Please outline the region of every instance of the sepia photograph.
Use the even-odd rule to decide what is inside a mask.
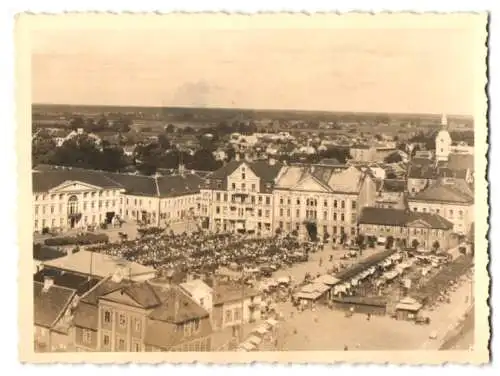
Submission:
[[[104,14],[20,15],[16,25],[20,210],[20,357],[28,361],[144,362],[155,361],[324,361],[426,363],[447,362],[484,363],[489,362],[488,247],[486,73],[487,16],[483,14],[392,14],[253,15],[181,14],[162,15]]]

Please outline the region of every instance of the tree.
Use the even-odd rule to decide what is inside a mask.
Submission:
[[[394,244],[394,237],[391,235],[387,237],[386,242],[385,248],[388,249],[386,250],[392,249],[392,248]]]
[[[206,149],[200,149],[195,152],[190,162],[185,165],[190,169],[205,171],[212,171],[216,170],[221,167],[221,163],[218,161],[216,161],[211,151]]]
[[[56,149],[56,145],[52,138],[48,138],[44,137],[39,134],[32,142],[32,165],[35,166],[39,164],[46,164],[50,163],[53,154]]]
[[[375,240],[376,240],[373,236],[369,236],[367,240],[368,240],[368,245],[370,248],[374,248],[375,246]]]
[[[365,236],[361,234],[357,234],[359,235],[356,238],[356,243],[361,249],[364,246]]]
[[[413,249],[416,249],[419,245],[419,243],[417,239],[413,239],[412,243],[411,244]]]
[[[394,153],[389,154],[384,160],[385,163],[390,164],[394,163],[398,163],[402,161],[402,159],[401,155],[397,152],[392,152]]]
[[[168,124],[168,125],[165,129],[166,133],[172,134],[170,133],[175,133],[176,129],[176,127],[172,124]]]
[[[85,124],[85,121],[83,117],[81,116],[76,116],[72,118],[71,118],[69,122],[69,127],[74,130],[75,130],[79,128],[83,128]]]
[[[440,249],[440,245],[439,241],[436,240],[433,244],[432,247],[434,251],[438,251]]]
[[[166,150],[170,149],[171,145],[170,140],[163,134],[159,134],[158,137],[158,142],[162,149]]]

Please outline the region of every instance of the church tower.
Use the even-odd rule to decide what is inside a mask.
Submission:
[[[451,146],[452,142],[450,134],[448,131],[448,124],[446,115],[443,114],[441,121],[441,129],[438,133],[435,140],[436,150],[435,154],[437,162],[448,161],[449,155],[451,151]]]

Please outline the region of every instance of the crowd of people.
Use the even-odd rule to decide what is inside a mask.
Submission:
[[[286,265],[290,266],[295,263],[307,261],[310,253],[318,250],[322,246],[316,243],[302,242],[293,237],[276,237],[260,239],[240,234],[210,234],[200,232],[188,234],[168,235],[163,233],[149,234],[134,240],[124,240],[118,243],[106,244],[88,249],[94,251],[140,263],[160,270],[175,270],[196,274],[212,273],[222,267],[229,268],[236,271],[252,270],[256,272],[261,272],[265,275],[267,271],[274,271]]]

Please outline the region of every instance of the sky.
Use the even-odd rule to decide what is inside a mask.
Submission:
[[[474,53],[478,40],[470,27],[452,24],[448,27],[398,26],[378,22],[362,26],[320,27],[312,22],[298,26],[291,23],[278,28],[266,23],[250,26],[233,26],[163,27],[158,24],[122,27],[108,25],[89,27],[89,23],[77,22],[70,26],[35,28],[31,34],[32,103],[104,105],[223,107],[245,108],[377,112],[474,114],[474,68],[478,58]]]

